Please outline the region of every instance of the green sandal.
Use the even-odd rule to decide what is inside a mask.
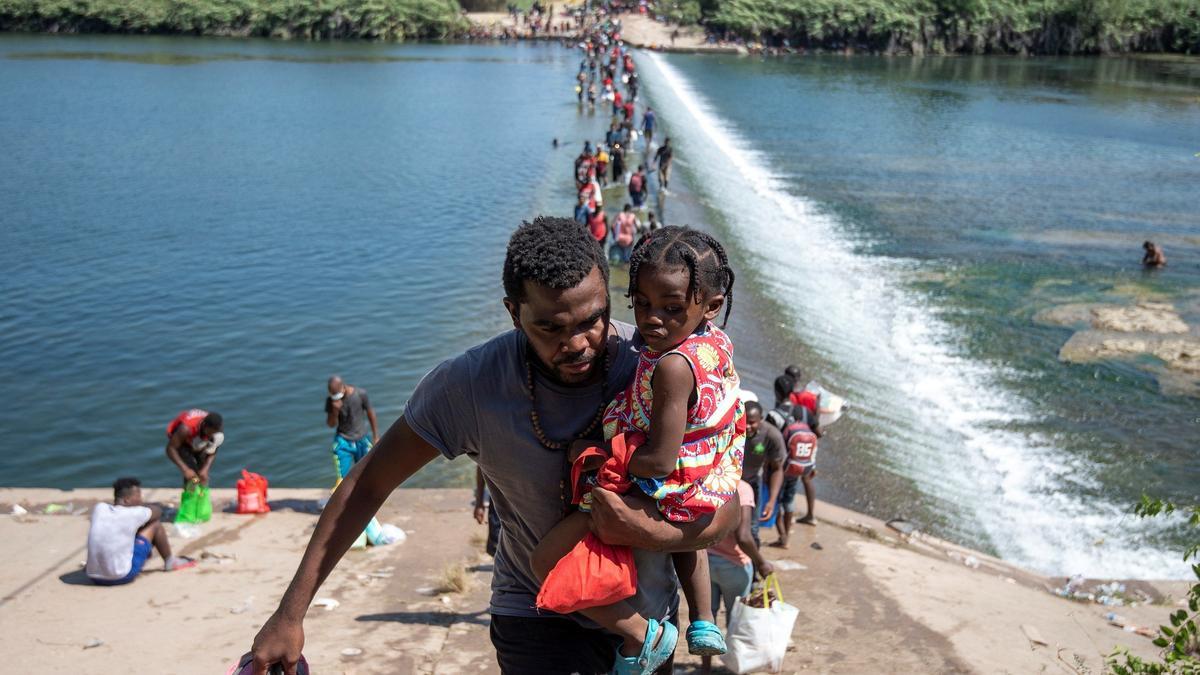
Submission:
[[[661,623],[650,618],[641,653],[635,657],[623,657],[618,650],[614,663],[612,675],[651,675],[671,658],[674,652],[678,637],[678,629],[669,622]],[[657,646],[653,646],[661,628],[662,637],[658,641]]]
[[[707,621],[695,621],[690,623],[686,633],[689,653],[693,655],[709,656],[725,654],[727,650],[726,643],[721,632],[715,624]]]

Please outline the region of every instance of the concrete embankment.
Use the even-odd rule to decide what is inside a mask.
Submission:
[[[817,528],[798,525],[790,550],[764,549],[779,570],[786,599],[800,608],[784,672],[1052,672],[1060,658],[1072,664],[1076,656],[1098,673],[1104,653],[1121,644],[1146,657],[1155,651],[1148,638],[1110,626],[1104,615],[1114,610],[1139,627],[1159,624],[1182,593],[1182,583],[1143,583],[1127,591],[1153,599],[1136,607],[1114,608],[1062,599],[1049,591],[1060,583],[922,534],[904,535],[869,517],[821,503]],[[328,491],[316,489],[272,489],[272,513],[245,517],[231,512],[233,490],[214,490],[216,514],[196,538],[173,537],[176,552],[200,560],[196,569],[162,574],[157,557],[148,562],[147,572],[128,586],[108,588],[91,585],[82,571],[90,507],[109,498],[109,490],[2,489],[0,519],[0,551],[8,562],[0,573],[1,650],[11,671],[117,673],[137,662],[156,672],[209,674],[222,671],[246,649],[287,585],[317,519],[319,501]],[[498,672],[487,633],[491,561],[483,551],[485,528],[472,520],[469,490],[396,490],[378,516],[408,532],[405,543],[350,552],[317,596],[337,602],[332,609],[313,607],[306,622],[306,655],[321,673]],[[168,502],[178,498],[177,488],[145,489],[147,499]],[[697,664],[681,645],[676,657],[680,664]],[[11,516],[15,504],[27,512]]]

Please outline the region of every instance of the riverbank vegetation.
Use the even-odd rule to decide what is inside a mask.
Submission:
[[[885,53],[919,53],[1094,54],[1128,52],[1161,52],[1200,53],[1200,3],[1195,0],[678,0],[659,4],[669,17],[682,23],[703,22],[713,33],[781,46],[828,49],[847,49]]]
[[[1173,608],[1168,618],[1170,625],[1162,624],[1153,643],[1162,650],[1158,659],[1146,659],[1135,656],[1126,648],[1117,648],[1107,658],[1108,671],[1117,675],[1200,675],[1200,556],[1200,504],[1182,507],[1170,502],[1143,496],[1140,503],[1135,505],[1134,512],[1140,519],[1175,514],[1184,515],[1193,538],[1183,555],[1183,561],[1190,564],[1197,580],[1178,604],[1186,607]]]
[[[177,34],[324,40],[329,39],[376,39],[380,40],[439,39],[454,35],[465,29],[466,23],[457,0],[0,0],[0,31],[85,33]]]

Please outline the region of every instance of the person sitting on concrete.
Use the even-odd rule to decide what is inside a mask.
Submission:
[[[168,425],[166,431],[168,438],[166,449],[166,455],[181,471],[185,487],[193,482],[208,486],[210,473],[217,451],[224,441],[223,426],[223,419],[220,414],[199,409],[189,409],[178,414]]]
[[[113,482],[114,503],[97,503],[92,512],[87,544],[86,574],[97,585],[113,586],[129,583],[141,572],[153,549],[157,550],[164,561],[164,571],[174,571],[194,566],[195,562],[187,558],[173,556],[167,534],[161,522],[162,509],[158,505],[144,505],[138,478],[124,477]]]

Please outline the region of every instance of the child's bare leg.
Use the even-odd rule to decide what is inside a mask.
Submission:
[[[532,570],[541,583],[546,577],[562,557],[568,553],[589,533],[589,513],[577,511],[568,515],[558,523],[541,539],[532,552],[530,561]]]
[[[531,557],[532,570],[540,582],[544,582],[546,577],[562,557],[571,551],[590,531],[589,522],[590,516],[585,512],[576,512],[569,515],[552,528],[533,550]],[[579,612],[624,640],[619,651],[624,656],[637,656],[641,652],[648,625],[647,621],[636,612],[631,604],[623,600],[612,605],[589,608]]]
[[[689,610],[689,622],[703,621],[714,622],[711,595],[711,584],[707,553],[693,551],[672,553],[673,564],[686,598]]]

